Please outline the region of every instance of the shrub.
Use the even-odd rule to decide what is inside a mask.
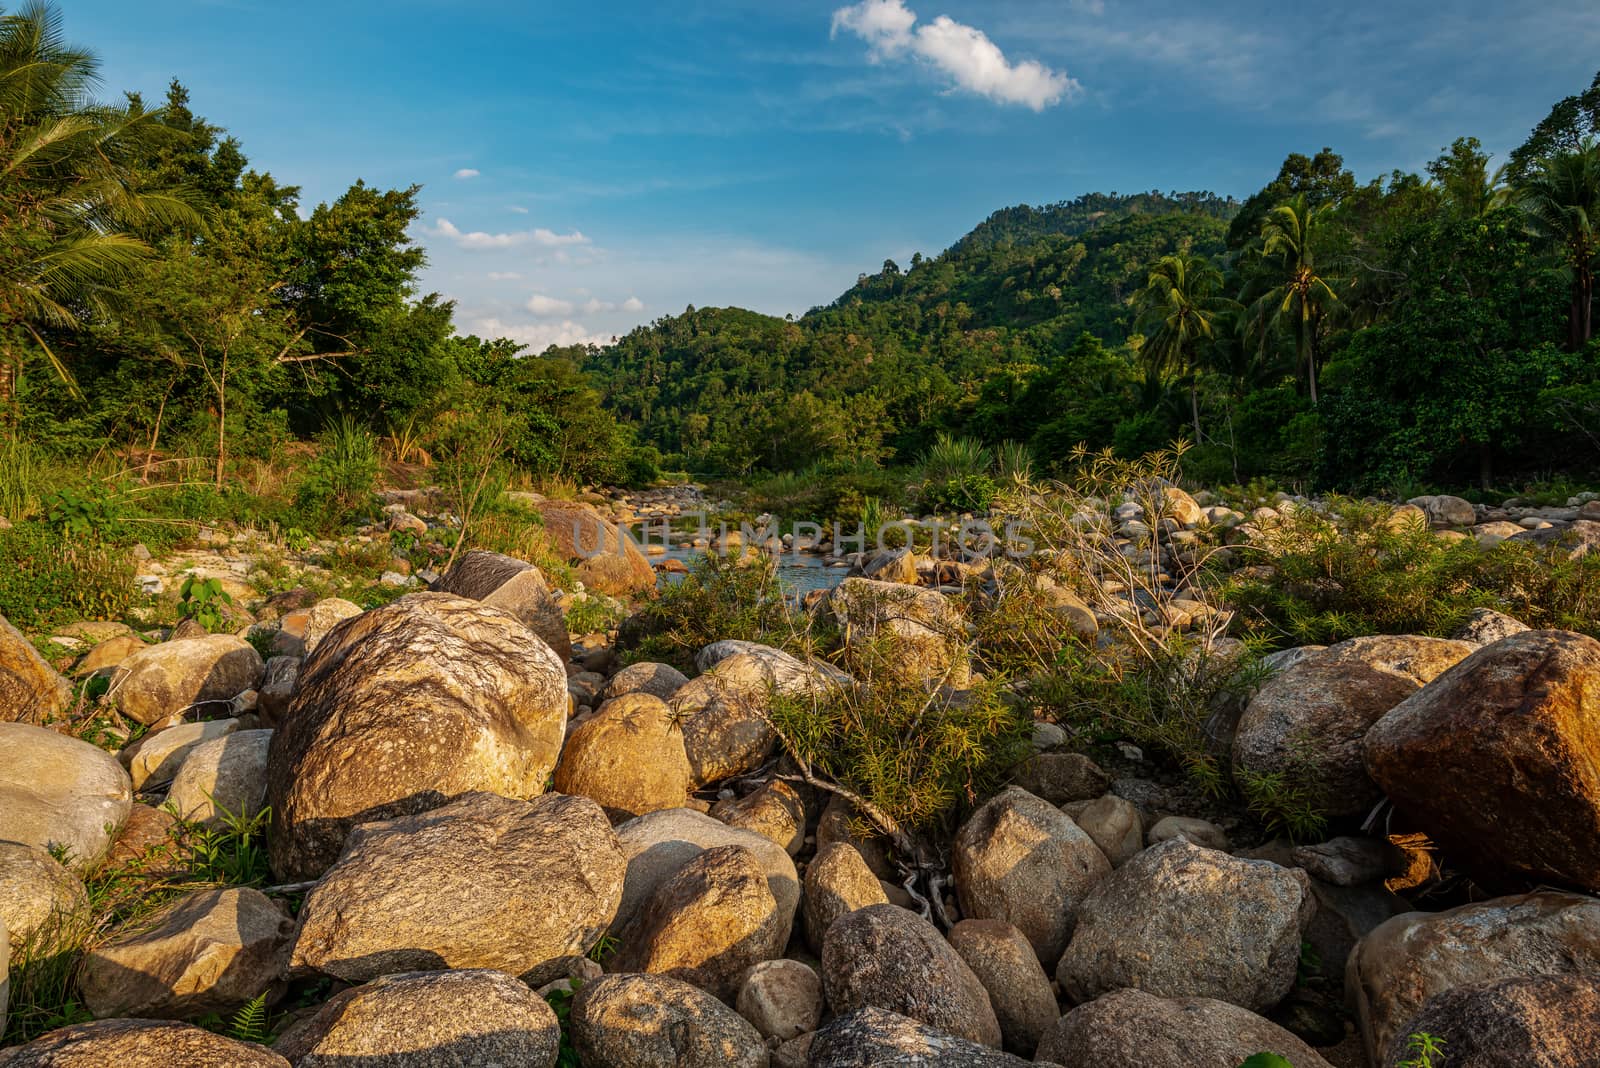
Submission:
[[[122,619],[137,600],[133,564],[127,552],[97,538],[63,534],[38,521],[26,521],[0,532],[0,613],[23,630],[39,630],[62,623],[86,619]]]
[[[213,578],[202,580],[190,573],[185,579],[180,589],[178,607],[179,615],[186,619],[192,619],[208,632],[215,632],[222,629],[226,621],[223,607],[232,604],[232,597],[223,588],[220,580]]]
[[[318,439],[320,448],[298,490],[298,503],[322,529],[332,529],[372,506],[376,491],[381,464],[377,439],[351,416],[344,416],[331,424]]]
[[[925,487],[922,497],[923,506],[936,513],[986,513],[1000,488],[994,479],[985,474],[975,474],[948,480],[942,484]]]
[[[972,476],[987,474],[994,460],[993,454],[977,440],[941,433],[921,458],[920,467],[923,480],[928,483],[938,485]]]

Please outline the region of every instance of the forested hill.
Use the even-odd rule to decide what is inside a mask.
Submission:
[[[909,458],[939,429],[960,426],[988,436],[1012,421],[1010,393],[1068,350],[1085,332],[1118,344],[1133,332],[1132,295],[1145,284],[1150,264],[1176,251],[1221,255],[1234,204],[1205,193],[1093,195],[1041,208],[1022,206],[999,211],[936,258],[914,257],[905,269],[889,260],[833,302],[791,322],[737,309],[699,309],[637,329],[610,347],[585,357],[609,408],[639,428],[642,439],[695,471],[738,473],[756,468],[783,469],[830,457]]]

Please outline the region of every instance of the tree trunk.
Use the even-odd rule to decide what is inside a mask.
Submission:
[[[1485,490],[1490,490],[1493,474],[1491,449],[1487,442],[1479,443],[1478,450],[1480,487]]]
[[[1197,382],[1191,377],[1191,412],[1195,435],[1197,445],[1202,444],[1204,440],[1201,428],[1198,404],[1198,395]]]
[[[222,361],[220,377],[218,381],[219,419],[218,448],[215,471],[215,483],[218,490],[222,490],[225,465],[226,449],[225,439],[226,425],[226,393],[227,359],[225,354]]]

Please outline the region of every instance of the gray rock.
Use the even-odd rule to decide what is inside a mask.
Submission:
[[[59,863],[45,850],[18,842],[0,841],[0,925],[8,930],[11,944],[19,947],[31,944],[33,957],[59,940],[73,941],[89,921],[89,900],[82,880]]]
[[[168,716],[210,703],[225,703],[243,691],[258,687],[265,667],[258,652],[246,641],[238,636],[218,634],[169,641],[137,651],[118,666],[106,694],[125,715],[140,723],[151,724]]]
[[[1229,848],[1229,842],[1226,834],[1221,828],[1206,820],[1179,816],[1169,816],[1161,819],[1148,831],[1148,843],[1153,846],[1175,838],[1183,838],[1201,847],[1226,852]]]
[[[877,1007],[866,1007],[840,1016],[814,1034],[809,1049],[809,1068],[1024,1068],[1035,1063],[943,1031],[916,1020]]]
[[[301,660],[299,656],[280,655],[271,657],[266,661],[263,680],[257,692],[257,708],[263,723],[268,726],[276,726],[286,713],[297,686]]]
[[[606,700],[631,693],[644,693],[665,701],[670,699],[676,691],[689,681],[682,673],[672,666],[660,663],[640,662],[625,667],[607,682],[603,695]]]
[[[1072,818],[1100,849],[1114,868],[1119,867],[1141,851],[1145,845],[1143,823],[1138,810],[1131,802],[1110,793],[1091,802],[1077,803],[1083,806]]]
[[[1595,1063],[1596,1051],[1600,1051],[1600,978],[1590,975],[1525,977],[1453,988],[1430,999],[1419,1014],[1396,1035],[1382,1064],[1387,1068],[1401,1068],[1401,1061],[1414,1065],[1416,1053],[1409,1037],[1426,1033],[1444,1038],[1446,1063],[1452,1068],[1568,1068]]]
[[[738,1014],[711,995],[679,980],[653,975],[615,975],[583,985],[573,1002],[570,1027],[574,1046],[585,1068],[768,1068],[769,1052],[760,1034]]]
[[[509,612],[546,643],[563,663],[571,658],[571,642],[563,612],[543,574],[536,566],[506,555],[482,550],[472,550],[462,555],[442,578],[432,587],[435,591],[467,598]]]
[[[765,1038],[785,1042],[815,1030],[820,1020],[823,1007],[823,994],[820,976],[808,965],[796,960],[780,959],[761,962],[750,968],[742,979],[735,1003],[736,1010]]]
[[[1470,613],[1467,621],[1452,634],[1453,639],[1483,645],[1491,644],[1501,639],[1530,629],[1527,625],[1506,614],[1487,608],[1476,608]]]
[[[197,745],[229,734],[238,729],[239,721],[233,718],[181,723],[150,733],[117,754],[118,759],[129,771],[134,789],[141,790],[147,782],[157,784],[168,782],[175,776],[189,754]]]
[[[1337,886],[1351,887],[1377,881],[1385,876],[1386,868],[1385,851],[1382,843],[1372,839],[1341,836],[1319,844],[1294,848],[1293,861],[1314,877]]]
[[[48,1033],[23,1046],[0,1050],[0,1067],[15,1068],[133,1068],[290,1068],[288,1060],[263,1046],[233,1040],[192,1025],[172,1021],[113,1019],[67,1026]]]
[[[1039,753],[1024,761],[1012,770],[1010,778],[1013,784],[1033,795],[1058,806],[1070,802],[1091,800],[1102,796],[1111,786],[1111,778],[1091,760],[1079,753]]]
[[[233,732],[196,745],[185,758],[168,792],[167,801],[182,820],[218,828],[234,817],[250,818],[261,812],[266,802],[269,749],[275,732],[270,730],[251,730]]]
[[[973,971],[987,991],[1001,1030],[1003,1048],[1024,1057],[1032,1057],[1042,1037],[1061,1015],[1048,978],[1026,937],[1012,925],[1000,920],[966,919],[956,924],[949,932],[949,942]]]

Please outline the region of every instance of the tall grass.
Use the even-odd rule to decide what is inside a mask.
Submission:
[[[920,459],[920,468],[923,480],[931,484],[939,485],[988,473],[994,462],[994,456],[989,449],[973,439],[941,433]]]

